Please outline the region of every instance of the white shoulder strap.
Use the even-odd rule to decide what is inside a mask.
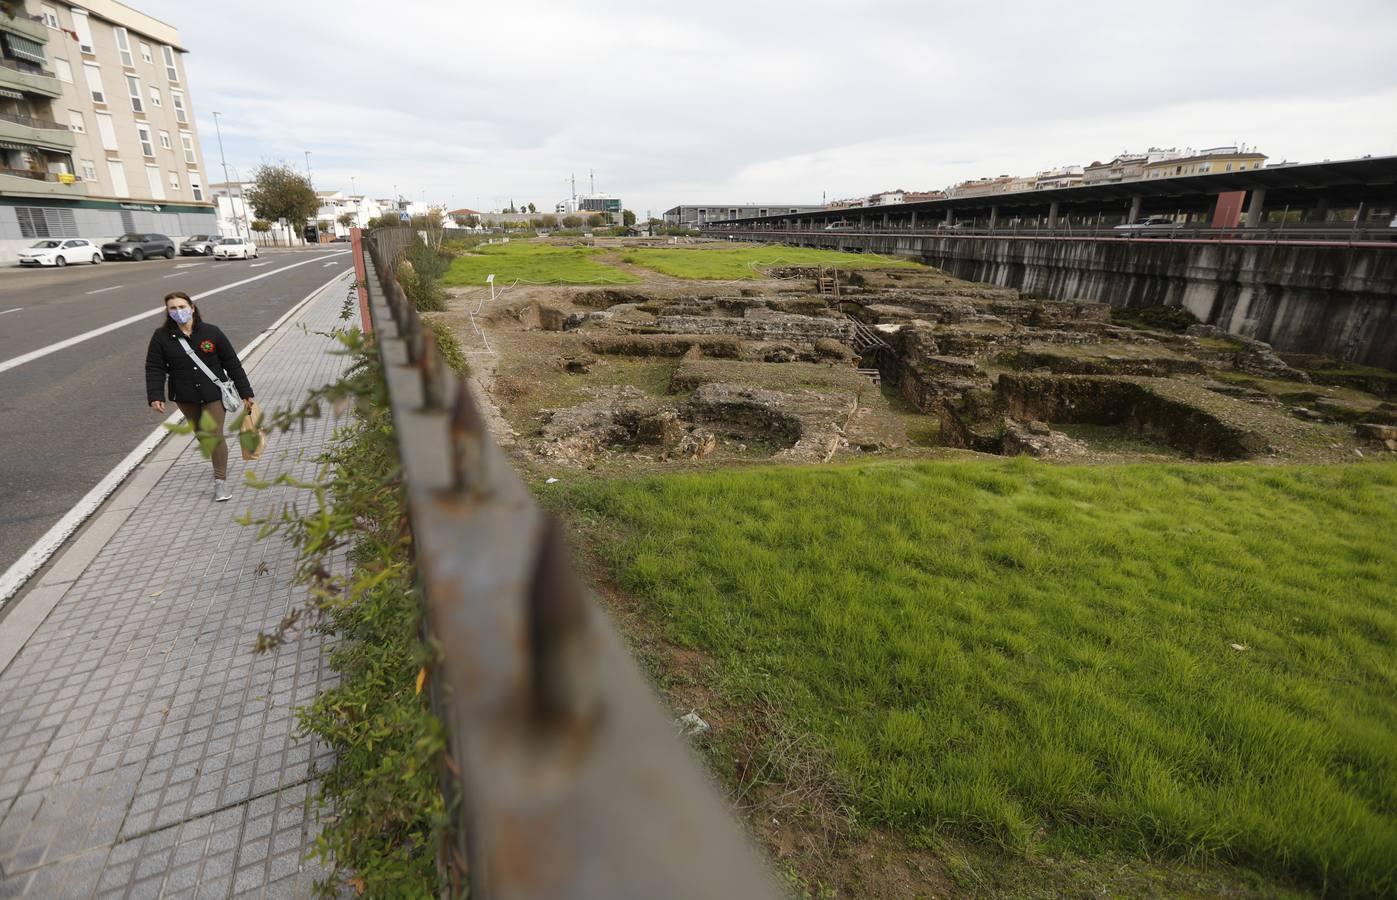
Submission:
[[[198,356],[183,335],[176,335],[179,341],[183,347],[186,353],[198,368],[216,385],[221,383],[221,380],[215,376],[208,366]]]

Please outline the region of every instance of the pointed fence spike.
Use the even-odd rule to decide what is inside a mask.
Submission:
[[[527,600],[530,638],[533,712],[537,721],[551,727],[580,726],[593,719],[599,708],[594,655],[595,649],[590,640],[591,614],[583,588],[572,568],[560,526],[550,515],[545,520],[539,543],[539,550]]]
[[[459,493],[480,496],[487,492],[484,450],[485,432],[484,422],[469,392],[465,376],[458,376],[456,380],[456,393],[453,404],[450,427],[451,454],[453,473],[453,488]]]
[[[417,363],[421,376],[423,392],[423,406],[427,409],[441,409],[444,405],[443,371],[444,363],[437,345],[435,334],[430,328],[422,327],[419,321],[421,345],[420,357]]]

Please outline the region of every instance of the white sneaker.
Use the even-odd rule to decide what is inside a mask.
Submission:
[[[215,480],[214,500],[217,502],[222,502],[231,500],[231,494],[227,487],[226,480]]]

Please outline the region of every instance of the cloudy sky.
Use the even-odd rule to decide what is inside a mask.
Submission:
[[[456,0],[297,0],[287,3],[192,0],[128,0],[133,6],[176,25],[187,48],[192,96],[212,180],[221,180],[211,112],[220,110],[228,162],[245,175],[263,161],[311,162],[316,186],[391,196],[488,209],[513,201],[547,207],[568,194],[567,177],[575,171],[581,193],[594,169],[597,189],[618,195],[643,217],[679,203],[807,203],[895,188],[932,189],[970,178],[1081,164],[1149,146],[1205,147],[1244,142],[1277,159],[1305,161],[1397,154],[1397,8],[1395,0],[1134,3],[985,0],[706,0],[689,4],[564,0],[479,3]]]

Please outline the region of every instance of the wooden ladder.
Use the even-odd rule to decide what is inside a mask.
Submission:
[[[837,269],[832,268],[820,267],[817,279],[818,292],[823,296],[831,298],[836,298],[840,297]],[[837,299],[832,299],[830,305],[837,305]]]

